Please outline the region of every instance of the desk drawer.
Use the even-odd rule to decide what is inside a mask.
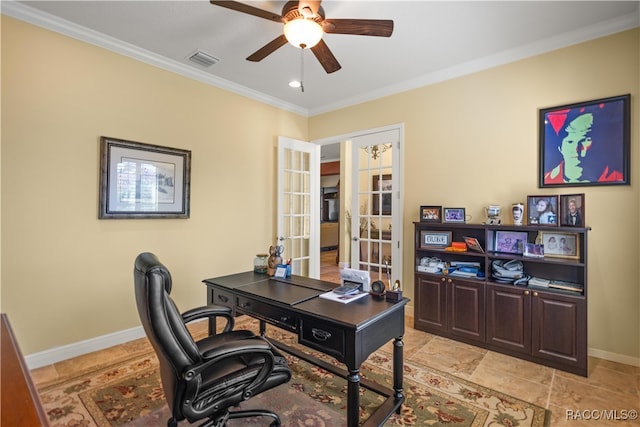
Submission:
[[[324,353],[329,354],[335,357],[340,361],[344,360],[345,354],[345,333],[343,329],[324,322],[305,317],[301,318],[301,325],[299,337],[299,342],[304,345],[308,346]]]
[[[228,307],[234,309],[235,305],[235,298],[233,294],[229,292],[218,290],[220,289],[212,289],[212,295],[210,303],[216,305],[220,305]]]
[[[237,309],[251,316],[265,321],[281,328],[296,332],[298,327],[298,321],[297,316],[286,310],[271,306],[271,305],[262,303],[256,300],[239,296],[237,302]]]

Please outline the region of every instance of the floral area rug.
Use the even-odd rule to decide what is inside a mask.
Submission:
[[[63,383],[53,384],[40,390],[41,398],[52,427],[164,426],[170,415],[160,383],[157,358],[151,353],[127,360]],[[404,391],[406,399],[400,414],[394,414],[384,426],[502,426],[545,427],[551,415],[543,408],[417,363],[404,362]],[[267,408],[279,414],[283,426],[326,427],[345,426],[347,381],[341,378],[290,355],[286,355],[293,375],[290,382],[261,394],[240,405],[237,409]],[[392,356],[378,350],[361,366],[361,376],[392,388]],[[361,421],[365,419],[384,401],[383,397],[361,387],[360,406]],[[296,336],[270,327],[268,335],[290,345],[305,349],[294,341]],[[228,421],[228,426],[268,425],[271,419],[259,418]],[[339,366],[343,365],[329,357],[314,352],[310,354]],[[184,420],[179,426],[190,426]]]

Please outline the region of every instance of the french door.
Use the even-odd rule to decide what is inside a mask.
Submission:
[[[402,229],[400,159],[400,128],[393,128],[388,130],[373,132],[351,138],[352,162],[351,225],[351,267],[370,271],[371,281],[381,280],[389,287],[401,279],[402,254],[400,240]]]
[[[320,194],[320,146],[303,141],[282,137],[278,138],[278,167],[277,210],[277,233],[278,245],[284,246],[283,259],[291,259],[292,274],[319,279]]]

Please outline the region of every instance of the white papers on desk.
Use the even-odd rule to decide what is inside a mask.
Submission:
[[[319,295],[319,297],[344,304],[354,301],[368,295],[368,292],[361,291],[353,294],[343,295],[345,294],[339,294],[331,291]]]

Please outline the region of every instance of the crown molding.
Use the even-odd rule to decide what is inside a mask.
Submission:
[[[584,28],[513,49],[424,75],[414,79],[384,87],[377,90],[312,109],[306,109],[279,99],[198,70],[141,48],[43,12],[12,0],[2,0],[0,4],[0,13],[26,22],[106,49],[186,77],[213,86],[217,87],[280,109],[308,117],[337,110],[392,95],[464,76],[530,57],[634,28],[640,26],[640,11],[606,21]]]
[[[416,89],[478,72],[563,48],[584,42],[635,28],[640,26],[640,8],[637,13],[632,13],[587,27],[526,45],[521,46],[478,59],[423,75],[417,78],[381,88],[363,95],[347,99],[315,109],[309,110],[309,115],[312,116],[348,107],[392,95]]]

